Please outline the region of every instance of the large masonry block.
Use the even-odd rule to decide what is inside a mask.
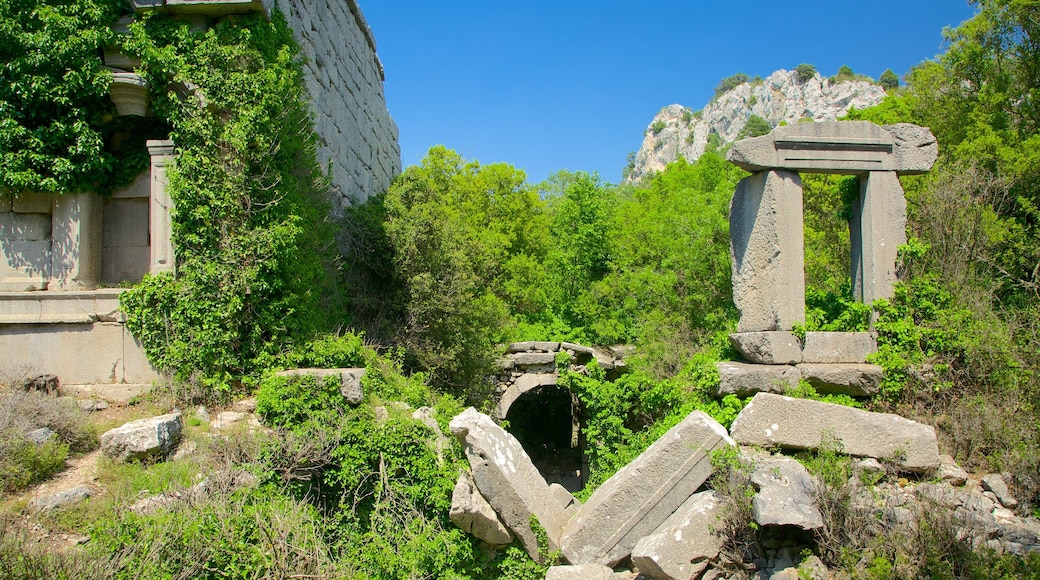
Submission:
[[[861,193],[853,208],[854,215],[850,223],[851,255],[850,267],[853,284],[853,295],[858,301],[868,304],[879,298],[890,298],[897,278],[898,247],[906,243],[906,202],[902,188],[895,172],[871,171],[866,178],[860,178]]]
[[[859,397],[868,397],[879,393],[883,370],[882,366],[871,364],[833,364],[803,363],[797,366],[804,379],[810,383],[821,394],[836,393]]]
[[[718,396],[733,394],[743,397],[762,392],[783,393],[797,387],[802,376],[796,367],[785,365],[771,365],[751,364],[735,362],[718,362],[716,366],[720,375],[720,382],[718,390]]]
[[[709,567],[710,561],[717,558],[723,546],[723,537],[715,531],[722,526],[715,510],[718,500],[713,490],[694,494],[652,534],[641,539],[633,549],[632,562],[643,574],[655,579],[682,580],[697,578]]]
[[[797,173],[770,169],[739,181],[731,203],[730,223],[733,299],[741,314],[737,332],[788,330],[805,321],[804,253],[801,180]]]
[[[741,354],[745,359],[752,363],[773,365],[796,364],[802,362],[803,358],[802,345],[798,338],[790,331],[769,331],[767,332],[756,332],[734,333],[729,335],[730,342]]]
[[[597,489],[569,523],[564,531],[561,546],[562,553],[571,564],[597,563],[612,566],[627,557],[640,539],[652,533],[705,482],[712,472],[710,459],[713,451],[734,443],[721,425],[703,412],[695,411],[666,433],[631,463],[623,468]]]
[[[54,204],[52,240],[51,271],[52,281],[48,288],[52,290],[91,290],[99,287],[101,278],[102,242],[102,220],[103,200],[97,195],[89,193],[65,194],[57,197]]]
[[[801,362],[810,363],[865,363],[868,356],[877,352],[877,344],[873,333],[863,332],[807,332],[805,336],[805,343]]]

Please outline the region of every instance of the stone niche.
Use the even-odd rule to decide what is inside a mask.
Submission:
[[[822,392],[842,392],[856,396],[868,396],[876,389],[881,373],[880,366],[863,364],[877,346],[873,333],[808,333],[800,340],[791,331],[805,322],[805,295],[802,188],[800,172],[858,175],[861,189],[849,224],[851,245],[850,272],[855,299],[868,305],[878,298],[891,298],[898,273],[898,247],[906,242],[906,200],[897,176],[929,172],[938,154],[937,141],[928,129],[907,123],[882,127],[866,121],[829,121],[778,127],[767,135],[736,142],[728,154],[728,160],[753,174],[738,183],[731,203],[730,222],[733,298],[740,313],[737,332],[730,337],[733,344],[752,365],[720,363],[721,393],[780,392],[804,378]]]
[[[105,197],[90,193],[62,194],[29,193],[0,197],[0,353],[0,377],[13,378],[28,374],[49,373],[58,375],[64,384],[142,383],[157,379],[157,373],[150,367],[138,342],[126,331],[119,308],[119,296],[126,286],[139,282],[146,273],[173,272],[174,261],[170,231],[170,200],[166,192],[166,166],[174,156],[172,141],[148,141],[152,167],[124,189]]]

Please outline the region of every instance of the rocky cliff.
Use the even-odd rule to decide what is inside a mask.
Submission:
[[[816,74],[810,79],[801,82],[796,71],[778,70],[765,79],[741,84],[719,96],[697,113],[679,104],[669,105],[658,112],[646,130],[643,142],[626,177],[626,182],[636,182],[650,171],[659,171],[681,156],[692,161],[704,153],[711,134],[717,134],[722,144],[734,142],[752,115],[761,117],[774,127],[782,122],[793,124],[805,119],[814,121],[835,120],[854,108],[865,108],[879,104],[886,94],[883,87],[864,80],[833,82]]]

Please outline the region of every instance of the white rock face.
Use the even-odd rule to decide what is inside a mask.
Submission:
[[[878,105],[887,95],[882,87],[865,81],[848,81],[833,83],[817,74],[806,82],[798,82],[796,71],[778,70],[758,84],[744,83],[725,93],[702,109],[699,115],[693,117],[686,107],[676,104],[663,108],[649,124],[633,170],[625,181],[636,182],[651,171],[660,171],[681,156],[691,162],[704,154],[710,133],[718,134],[723,144],[734,142],[752,114],[764,118],[774,127],[782,121],[792,125],[805,118],[815,121],[833,121],[846,114],[853,108],[860,109]],[[665,127],[655,134],[651,127],[662,122]]]
[[[179,412],[130,422],[106,432],[101,436],[101,450],[107,456],[118,461],[125,461],[129,459],[145,459],[169,455],[180,441],[183,428],[181,414]]]

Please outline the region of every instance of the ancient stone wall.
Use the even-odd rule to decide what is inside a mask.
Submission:
[[[263,0],[268,12],[276,8],[284,14],[305,57],[304,68],[306,87],[310,96],[316,131],[320,137],[319,162],[331,165],[333,213],[338,214],[345,206],[385,191],[392,180],[401,170],[398,130],[387,109],[383,90],[384,72],[377,55],[374,36],[355,0]]]

